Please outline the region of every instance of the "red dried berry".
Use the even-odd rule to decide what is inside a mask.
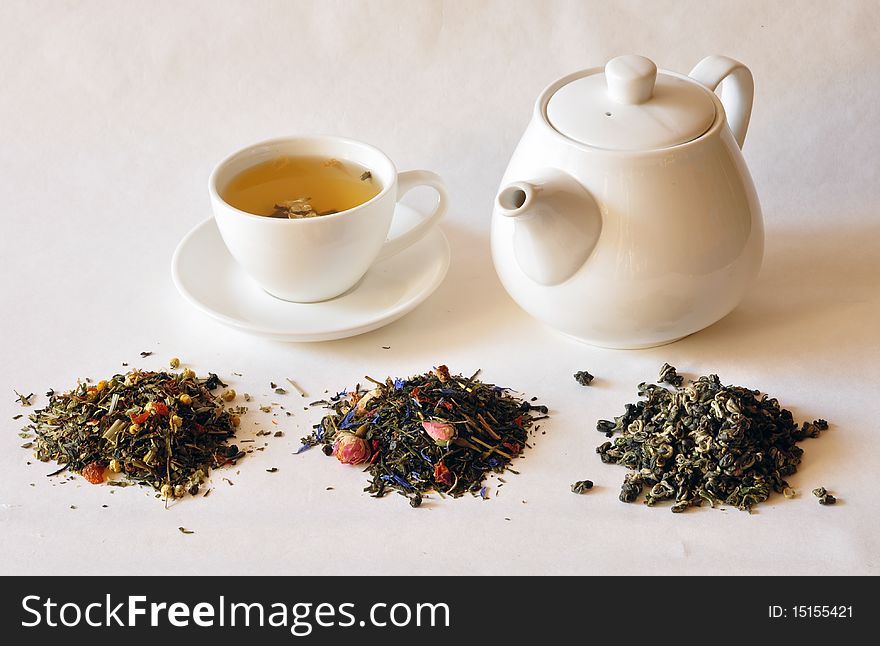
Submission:
[[[93,462],[85,466],[82,471],[82,475],[89,483],[96,484],[102,484],[104,481],[105,466],[97,462]]]
[[[150,415],[150,412],[145,412],[135,415],[131,415],[130,418],[133,424],[142,424],[147,421]]]

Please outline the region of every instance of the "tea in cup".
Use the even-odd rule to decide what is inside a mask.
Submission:
[[[215,168],[208,182],[214,216],[222,237],[232,256],[265,291],[283,300],[307,303],[332,299],[355,286],[374,263],[398,253],[421,239],[447,211],[448,195],[441,177],[426,170],[398,172],[390,159],[377,148],[355,140],[329,136],[304,136],[276,139],[250,146],[229,156]],[[433,187],[439,195],[435,208],[422,221],[399,235],[387,239],[398,201],[407,191],[422,185]]]

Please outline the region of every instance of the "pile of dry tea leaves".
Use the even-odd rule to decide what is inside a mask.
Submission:
[[[619,437],[596,448],[603,462],[625,465],[630,471],[625,477],[619,498],[624,502],[633,502],[646,489],[645,502],[650,506],[662,500],[673,500],[671,511],[680,512],[692,506],[726,504],[745,510],[766,500],[772,492],[783,493],[789,486],[784,478],[795,473],[804,451],[796,444],[807,437],[816,437],[829,426],[825,420],[795,424],[791,412],[780,407],[777,400],[743,387],[722,385],[717,375],[704,376],[686,385],[682,384],[674,368],[666,364],[661,371],[660,380],[672,385],[671,389],[652,384],[639,384],[638,393],[646,399],[626,405],[624,414],[611,421],[600,420],[596,429],[610,437],[617,432]]]
[[[447,366],[440,366],[433,371],[406,379],[391,379],[381,382],[368,378],[376,386],[368,392],[356,388],[354,393],[341,393],[330,401],[314,402],[332,409],[303,441],[305,446],[323,445],[324,454],[334,456],[342,463],[364,465],[373,479],[364,490],[379,498],[393,490],[407,497],[412,506],[419,507],[424,493],[432,491],[456,497],[469,493],[485,496],[483,482],[489,472],[513,471],[508,465],[526,448],[529,431],[535,421],[546,418],[547,408],[518,399],[507,389],[479,381],[476,374],[468,378],[450,374]]]
[[[224,385],[214,373],[201,380],[190,370],[176,373],[132,371],[124,375],[119,374],[95,384],[81,383],[71,391],[61,394],[51,391],[48,406],[29,415],[31,424],[23,430],[23,436],[34,438],[26,445],[34,448],[36,457],[43,461],[55,461],[64,466],[56,474],[68,469],[82,474],[90,483],[104,483],[108,471],[121,474],[128,480],[155,488],[167,499],[196,493],[211,469],[235,461],[245,454],[236,446],[227,443],[234,435],[244,408],[225,408],[221,400],[230,399],[228,390],[222,398],[210,392]]]

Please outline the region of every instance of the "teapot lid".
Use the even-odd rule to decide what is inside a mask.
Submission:
[[[607,150],[630,151],[666,148],[697,139],[710,128],[716,117],[716,107],[708,89],[695,81],[663,71],[658,72],[656,65],[649,58],[627,54],[610,60],[603,70],[580,77],[562,86],[549,99],[546,110],[547,118],[552,127],[565,136],[584,144]]]

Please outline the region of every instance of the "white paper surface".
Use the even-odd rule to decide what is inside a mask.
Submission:
[[[5,2],[0,5],[0,163],[2,327],[0,474],[0,573],[435,573],[878,574],[877,512],[880,277],[878,143],[880,8],[875,2],[275,2]],[[493,193],[540,90],[559,76],[624,53],[647,54],[663,68],[686,72],[706,54],[727,54],[750,65],[756,81],[756,102],[744,151],[762,201],[767,228],[765,264],[753,291],[737,310],[713,327],[667,347],[641,351],[609,351],[578,344],[543,328],[515,306],[494,276],[487,244]],[[291,455],[321,413],[288,394],[293,418],[275,418],[285,435],[229,472],[215,472],[212,497],[179,503],[168,510],[142,490],[53,483],[44,475],[53,470],[19,447],[13,387],[25,393],[68,388],[80,377],[101,378],[122,370],[121,363],[156,369],[177,355],[199,372],[218,371],[238,390],[271,400],[268,382],[292,377],[314,396],[352,385],[364,376],[409,375],[441,363],[542,397],[554,414],[504,487],[491,498],[438,501],[414,511],[398,495],[375,501],[361,492],[366,476],[313,452]],[[205,183],[214,164],[234,149],[274,135],[316,132],[349,135],[382,147],[403,168],[430,168],[445,177],[455,202],[443,227],[453,247],[453,265],[442,287],[414,313],[380,331],[344,341],[294,345],[245,336],[208,319],[183,302],[170,283],[170,255],[181,236],[210,214]],[[640,381],[653,379],[664,360],[691,376],[715,370],[724,381],[764,389],[803,419],[828,418],[833,426],[821,439],[806,441],[803,466],[790,480],[800,498],[775,497],[752,513],[699,509],[680,515],[616,500],[625,469],[599,462],[595,420],[619,414]],[[841,499],[837,507],[821,508],[808,491],[822,484]],[[587,477],[597,484],[588,496],[571,495],[568,484]],[[581,388],[570,376],[582,368],[598,376],[592,388]],[[260,411],[246,417],[245,428],[277,428]]]

